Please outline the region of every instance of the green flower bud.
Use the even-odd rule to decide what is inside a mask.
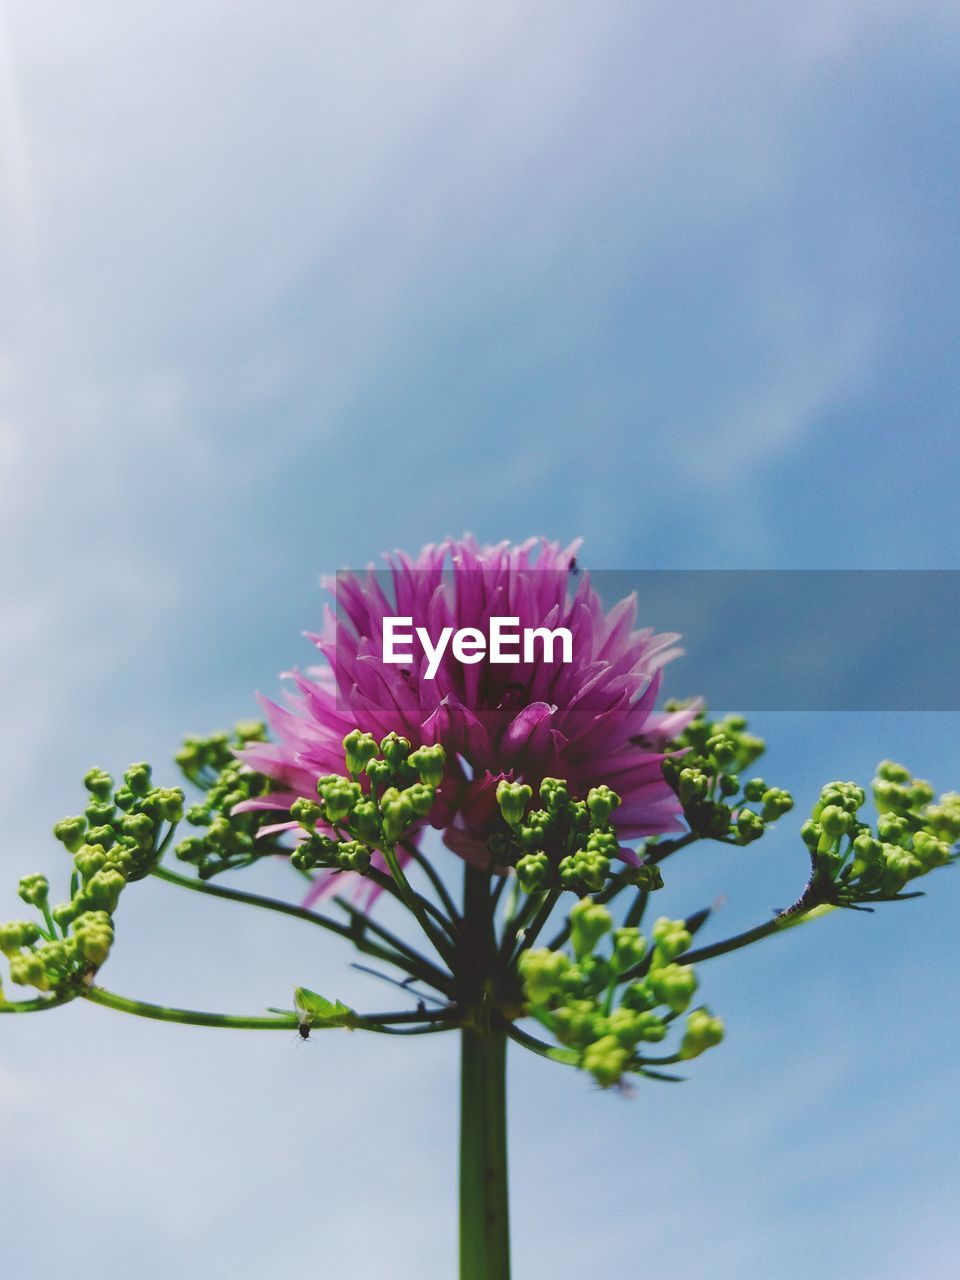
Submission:
[[[116,842],[116,834],[113,827],[109,826],[101,826],[88,829],[86,841],[89,845],[97,845],[108,851]]]
[[[818,848],[820,840],[823,834],[823,830],[819,823],[811,819],[807,819],[800,828],[800,834],[803,841],[810,850],[814,851]]]
[[[901,844],[908,833],[908,824],[904,818],[893,814],[886,814],[880,817],[877,826],[877,833],[881,841],[897,845]]]
[[[600,826],[606,823],[612,813],[621,803],[620,797],[607,786],[601,785],[590,790],[587,795],[586,802],[593,824]]]
[[[433,807],[435,799],[435,789],[420,782],[416,782],[405,788],[402,794],[409,802],[416,817],[421,818],[426,817]]]
[[[529,785],[510,782],[504,779],[499,782],[496,792],[496,798],[504,820],[512,827],[518,827],[532,798],[532,789]]]
[[[660,968],[655,968],[647,975],[645,982],[658,1002],[664,1004],[675,1013],[681,1013],[687,1008],[698,986],[697,978],[691,967],[683,965],[669,964]]]
[[[924,814],[924,825],[927,830],[952,844],[960,838],[960,793],[950,792],[941,796],[938,805],[929,805]]]
[[[737,794],[740,788],[740,780],[738,775],[722,773],[717,776],[717,785],[721,796],[729,798]]]
[[[721,1042],[724,1034],[724,1025],[721,1019],[710,1015],[707,1009],[696,1009],[688,1015],[686,1029],[678,1055],[683,1059],[692,1059]]]
[[[586,849],[591,852],[601,853],[609,859],[615,858],[619,853],[620,845],[616,835],[612,831],[594,830],[589,833],[586,843]]]
[[[206,848],[204,840],[199,837],[190,837],[178,843],[174,850],[175,856],[181,861],[191,864],[200,865],[206,856]]]
[[[34,923],[27,921],[12,921],[0,925],[0,951],[9,956],[15,954],[22,947],[32,946],[39,938],[39,930]]]
[[[655,922],[651,931],[655,946],[654,966],[659,967],[672,961],[689,948],[692,942],[692,937],[683,920],[672,920],[666,917],[660,917]]]
[[[109,774],[98,768],[94,767],[89,770],[84,777],[83,782],[87,790],[100,799],[108,798],[113,788],[114,780]]]
[[[240,744],[265,741],[267,737],[267,727],[263,722],[255,719],[245,719],[237,722],[234,727],[234,735]]]
[[[629,1058],[629,1052],[622,1047],[614,1035],[605,1035],[584,1050],[582,1061],[582,1068],[590,1073],[601,1087],[606,1088],[618,1083]]]
[[[857,836],[853,842],[853,848],[855,855],[855,871],[858,863],[864,868],[878,863],[882,856],[883,848],[882,843],[874,838],[866,831]]]
[[[350,774],[356,777],[363,772],[367,763],[377,755],[377,743],[371,734],[362,732],[358,729],[354,729],[344,737],[342,744],[345,752],[346,767]]]
[[[648,1011],[637,1011],[622,1005],[613,1011],[608,1020],[609,1032],[614,1035],[623,1047],[632,1050],[642,1041],[659,1042],[666,1038],[667,1028],[660,1016]]]
[[[554,815],[566,808],[570,801],[567,785],[564,780],[547,777],[540,783],[539,794],[541,800],[548,813]]]
[[[410,754],[411,744],[408,739],[391,732],[380,742],[380,753],[395,772],[400,768]]]
[[[738,812],[735,824],[736,830],[739,838],[746,843],[752,842],[762,837],[765,829],[764,820],[758,815],[748,808],[743,808]]]
[[[663,888],[664,883],[660,867],[655,864],[642,864],[641,866],[627,869],[628,882],[648,892],[653,892]]]
[[[913,851],[928,872],[935,867],[945,865],[950,861],[950,846],[944,841],[940,840],[926,832],[920,831],[913,836]]]
[[[446,762],[446,753],[440,744],[429,746],[421,746],[409,755],[409,763],[417,769],[421,782],[432,787],[439,787],[442,781]]]
[[[116,814],[116,806],[108,801],[92,800],[85,809],[85,815],[91,825],[109,825],[114,821]]]
[[[908,794],[911,809],[919,809],[933,801],[935,792],[929,782],[919,779],[914,779],[909,787]]]
[[[884,890],[891,893],[898,893],[908,881],[924,873],[926,869],[923,864],[914,854],[897,846],[885,844],[883,848],[885,860],[885,865],[882,883]]]
[[[793,797],[787,792],[778,788],[770,788],[763,794],[761,816],[764,822],[772,822],[795,807]]]
[[[524,850],[533,852],[543,849],[554,827],[553,820],[545,810],[536,810],[528,813],[524,823],[515,829],[516,837],[521,846]]]
[[[160,818],[172,824],[176,824],[182,819],[185,799],[184,794],[179,788],[155,788],[147,798],[151,812]],[[227,797],[226,807],[228,811],[236,804],[247,798],[246,793],[238,792]]]
[[[884,760],[879,763],[876,771],[879,778],[886,781],[901,784],[907,784],[911,782],[911,775],[909,770],[904,766],[889,760]]]
[[[84,886],[84,900],[90,907],[111,913],[115,911],[120,895],[126,883],[125,877],[115,868],[105,868],[96,872]]]
[[[89,964],[98,967],[104,963],[108,955],[113,939],[113,930],[109,915],[104,911],[100,910],[82,913],[73,924],[73,933],[82,956]]]
[[[87,880],[104,866],[107,860],[106,850],[100,845],[83,845],[74,858],[74,863],[83,880]]]
[[[10,957],[10,975],[12,982],[24,986],[32,986],[41,991],[45,991],[49,989],[50,984],[44,963],[41,958],[32,952],[23,952]]]
[[[79,908],[75,902],[71,901],[58,904],[53,907],[51,913],[56,924],[62,929],[70,925],[76,917],[79,912]]]
[[[84,817],[77,816],[66,818],[56,823],[53,829],[53,833],[56,839],[62,843],[70,853],[74,853],[83,845],[87,823]]]
[[[561,883],[564,888],[575,890],[582,884],[594,891],[599,891],[605,885],[610,869],[610,860],[603,854],[588,850],[579,850],[575,854],[564,857],[560,862],[558,868]]]
[[[354,840],[340,842],[338,849],[338,861],[343,869],[363,874],[370,868],[371,854],[370,848],[361,842]]]
[[[874,799],[878,812],[882,814],[887,812],[908,810],[910,803],[910,793],[906,786],[888,780],[878,779],[873,784]]]
[[[63,975],[70,971],[77,958],[77,951],[75,939],[59,940],[45,943],[37,948],[36,953],[48,974]]]
[[[393,771],[389,763],[385,760],[371,759],[366,766],[366,772],[373,787],[378,788],[388,786],[393,778]]]
[[[33,874],[21,878],[19,885],[19,896],[25,903],[41,909],[47,903],[49,894],[49,883],[46,877],[41,874]]]
[[[737,755],[737,744],[732,738],[724,734],[720,734],[709,738],[705,745],[707,752],[711,755],[718,766],[722,767],[733,762]]]
[[[611,961],[614,972],[623,973],[637,964],[644,958],[647,946],[646,941],[635,927],[624,927],[613,930],[613,947]]]
[[[123,779],[125,786],[136,795],[143,796],[150,790],[152,770],[148,763],[142,762],[130,766],[124,774]]]
[[[768,789],[767,785],[763,779],[759,778],[754,778],[747,782],[744,788],[744,799],[749,802],[754,803],[762,801],[765,794]]]
[[[116,846],[107,851],[104,866],[118,870],[126,877],[134,870],[135,859],[130,850],[120,846]]]
[[[652,1010],[658,999],[644,981],[630,983],[624,990],[621,996],[621,1007],[640,1012]]]
[[[556,1010],[553,1015],[554,1032],[558,1040],[563,1044],[576,1047],[584,1046],[597,1038],[599,1025],[603,1023],[603,1019],[599,1016],[596,1004],[591,999],[572,1000]]]
[[[680,771],[678,786],[678,794],[681,801],[684,805],[692,804],[699,800],[705,799],[709,791],[710,780],[702,770],[691,767],[686,767]]]
[[[290,852],[290,863],[297,871],[312,871],[318,864],[317,851],[311,841],[303,841]]]
[[[764,739],[754,735],[742,733],[739,738],[739,749],[738,754],[744,768],[765,752],[766,744]]]
[[[543,949],[524,951],[520,956],[519,967],[527,998],[533,1006],[546,1006],[553,997],[559,994],[564,978],[572,967],[569,958],[564,952]]]
[[[340,824],[362,798],[360,785],[340,777],[329,778],[321,779],[317,784],[318,793],[323,801],[324,815],[331,824]]]
[[[410,800],[405,793],[398,792],[394,789],[388,789],[381,799],[381,807],[383,838],[389,844],[395,844],[414,823],[416,815]]]
[[[523,855],[516,864],[517,877],[521,888],[527,893],[531,893],[537,890],[547,879],[549,872],[549,859],[544,852]]]
[[[380,836],[380,828],[379,811],[375,802],[371,800],[362,800],[354,808],[350,821],[351,829],[357,833],[362,840],[369,843],[378,843]]]
[[[322,813],[321,807],[313,801],[303,797],[299,797],[289,805],[291,818],[299,824],[302,829],[309,832],[314,831]]]
[[[851,826],[850,815],[843,809],[835,805],[827,805],[818,816],[824,837],[832,842],[847,834]]]
[[[154,840],[154,823],[147,814],[140,813],[127,816],[122,821],[121,826],[124,836],[129,837],[136,842],[137,847],[143,850],[151,848]]]
[[[122,787],[115,792],[114,799],[116,806],[126,813],[132,810],[137,800],[136,794],[130,789],[126,787]]]
[[[584,897],[571,908],[569,917],[571,928],[571,941],[576,958],[579,962],[592,953],[597,943],[612,927],[613,922],[610,912],[603,906],[592,901],[589,897]]]

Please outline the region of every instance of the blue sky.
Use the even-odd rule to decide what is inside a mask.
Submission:
[[[181,733],[232,721],[310,651],[299,634],[319,618],[318,574],[468,528],[483,538],[584,535],[583,563],[597,567],[956,567],[958,44],[956,7],[885,0],[655,5],[194,3],[0,5],[0,534],[3,550],[0,650],[6,729],[0,748],[7,914],[22,870],[57,868],[48,825],[75,806],[87,765],[168,758]],[[704,972],[709,1002],[728,1019],[729,1039],[680,1089],[644,1089],[630,1102],[594,1093],[583,1078],[530,1058],[512,1063],[515,1267],[519,1276],[644,1266],[685,1279],[953,1276],[958,1015],[952,974],[958,886],[945,874],[928,900],[821,924]],[[65,1249],[79,1246],[78,1280],[101,1273],[105,1238],[116,1264],[153,1276],[270,1276],[449,1277],[454,1261],[455,1043],[439,1037],[399,1047],[329,1036],[303,1049],[291,1039],[185,1030],[74,1008],[2,1028],[0,1079],[5,1259],[13,1271],[52,1276]],[[279,1003],[296,982],[365,1002],[383,998],[339,950],[303,931],[188,902],[162,885],[133,899],[109,974],[115,988],[174,1003],[244,1009]],[[945,788],[960,781],[956,716],[767,715],[756,725],[773,743],[767,774],[808,802],[828,777],[868,777],[876,759],[893,753]],[[725,898],[723,932],[762,917],[803,878],[803,854],[787,828],[760,851],[690,855],[667,886],[665,911]],[[591,1225],[570,1210],[587,1196]]]

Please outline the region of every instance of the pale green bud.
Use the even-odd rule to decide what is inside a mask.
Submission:
[[[601,1087],[606,1088],[619,1082],[629,1058],[629,1051],[623,1048],[614,1035],[605,1035],[585,1049],[582,1058],[582,1067],[593,1076]]]
[[[722,1019],[712,1016],[707,1009],[697,1009],[688,1015],[686,1029],[678,1055],[683,1059],[692,1059],[721,1042],[724,1034],[724,1025]]]

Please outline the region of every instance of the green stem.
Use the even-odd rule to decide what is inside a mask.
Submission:
[[[460,1280],[510,1280],[506,1113],[506,1037],[502,1026],[492,1025],[496,958],[497,952],[489,874],[467,865],[464,876],[463,920],[457,970],[462,1003],[468,1018],[461,1035],[460,1240]]]
[[[415,891],[404,875],[409,896],[419,909],[432,918],[453,941],[456,936],[456,926],[454,921],[447,918],[439,908],[429,899]],[[372,867],[362,874],[407,908],[413,910],[412,906],[393,877]]]
[[[559,899],[561,891],[557,888],[547,892],[530,924],[521,930],[518,935],[516,950],[511,959],[511,963],[515,963],[522,951],[531,948],[550,918]]]
[[[89,1001],[117,1011],[157,1020],[186,1024],[222,1028],[273,1030],[297,1030],[301,1016],[296,1013],[268,1016],[252,1016],[219,1014],[161,1006],[121,996],[94,985],[80,994]]]
[[[79,993],[85,999],[116,1011],[161,1021],[228,1029],[279,1030],[297,1030],[303,1019],[301,1013],[266,1015],[230,1015],[163,1006],[119,995],[100,987],[92,986]],[[393,1027],[404,1027],[409,1034],[421,1033],[427,1030],[448,1030],[454,1025],[451,1020],[453,1009],[437,1010],[409,1010],[358,1015],[348,1024],[351,1029],[393,1033]]]
[[[779,915],[759,926],[711,945],[684,953],[677,957],[677,964],[692,964],[734,951],[760,940],[826,914],[836,908],[831,904],[821,904],[805,912],[798,912],[792,915]]]
[[[395,849],[386,846],[381,850],[396,887],[404,904],[414,915],[428,939],[445,963],[452,966],[454,959],[454,952],[451,940],[437,930],[432,924],[425,908],[430,905],[413,891],[401,866]]]
[[[73,1000],[79,994],[76,990],[70,989],[53,996],[33,998],[21,1001],[10,1001],[0,998],[0,1014],[37,1012],[59,1007]]]
[[[412,841],[404,841],[403,846],[405,850],[423,871],[429,879],[452,923],[456,925],[459,918],[459,913],[455,904],[441,877],[432,864]]]
[[[514,1023],[505,1022],[503,1026],[506,1034],[509,1038],[527,1049],[549,1060],[566,1065],[575,1066],[579,1065],[580,1056],[576,1051],[549,1045],[526,1032]]]
[[[506,1037],[501,1030],[466,1028],[462,1032],[461,1061],[460,1218],[460,1280],[509,1280],[510,1274],[505,1073]]]

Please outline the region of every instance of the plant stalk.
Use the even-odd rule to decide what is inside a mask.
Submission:
[[[461,1034],[460,1245],[460,1280],[509,1280],[510,1270],[506,1111],[506,1037],[501,1031],[465,1028]]]
[[[463,984],[464,1001],[475,1013],[461,1033],[460,1237],[460,1280],[509,1280],[510,1272],[506,1107],[506,1035],[491,1023],[490,1004],[497,954],[489,876],[468,866],[465,873],[464,918],[458,976]]]

